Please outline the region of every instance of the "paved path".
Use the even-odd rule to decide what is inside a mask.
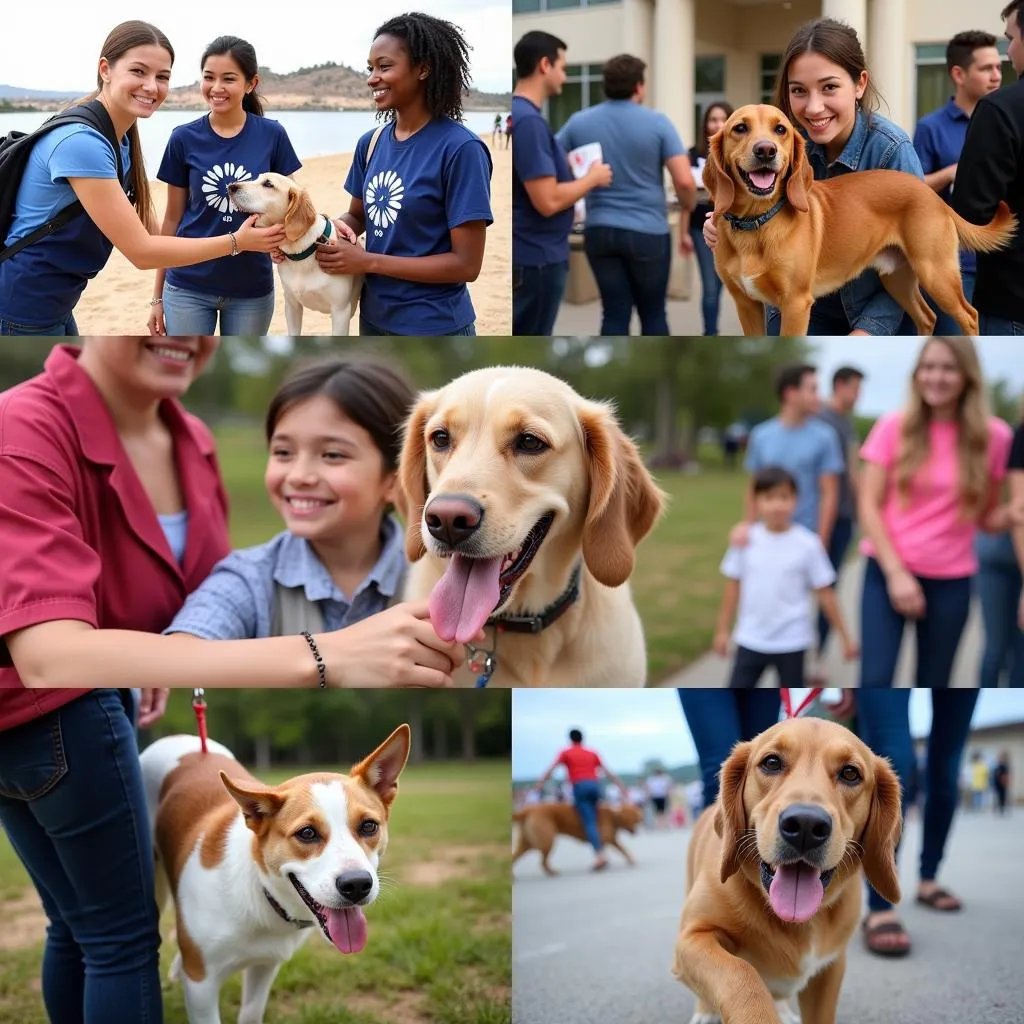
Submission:
[[[974,600],[968,624],[960,643],[954,668],[952,686],[969,687],[978,686],[978,667],[982,651],[983,637],[978,604]],[[731,663],[711,652],[698,659],[680,672],[659,682],[658,686],[714,687],[727,685]],[[859,605],[864,563],[860,558],[847,562],[840,576],[839,587],[840,606],[854,636],[859,635]],[[853,687],[858,686],[858,662],[844,663],[838,643],[830,637],[827,650],[828,686]],[[913,685],[915,638],[913,628],[907,628],[897,672],[896,685],[903,687]],[[776,685],[777,680],[773,673],[765,673],[760,685]]]
[[[612,849],[612,867],[602,875],[591,875],[589,846],[561,836],[551,861],[564,874],[550,879],[541,874],[537,853],[526,854],[513,869],[513,1024],[686,1024],[693,1012],[694,996],[668,973],[685,889],[685,862],[689,830],[625,836],[639,866],[630,870]],[[1021,961],[1024,878],[1019,863],[1024,839],[1024,810],[1004,819],[982,814],[958,814],[939,878],[962,898],[966,909],[960,915],[941,915],[913,903],[920,827],[911,821],[900,857],[901,881],[906,894],[902,914],[915,948],[904,960],[884,960],[866,952],[858,940],[852,941],[837,1024],[1020,1024],[1024,1019],[1024,972]]]

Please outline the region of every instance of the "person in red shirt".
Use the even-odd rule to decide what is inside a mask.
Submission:
[[[401,604],[343,630],[312,637],[316,655],[302,636],[216,642],[160,633],[228,549],[227,501],[209,431],[179,401],[219,344],[215,338],[85,338],[81,348],[62,344],[51,351],[42,374],[0,394],[0,822],[36,886],[49,920],[43,968],[43,996],[49,1018],[62,1024],[97,1021],[160,1022],[159,937],[150,837],[135,736],[133,687],[143,688],[138,725],[143,728],[163,714],[169,687],[233,687],[451,685],[450,672],[464,655],[462,648],[436,638],[425,605]]]
[[[535,787],[540,790],[559,766],[564,766],[573,791],[574,804],[580,816],[586,836],[595,851],[594,871],[603,870],[607,865],[597,821],[597,808],[603,794],[599,771],[619,788],[625,800],[628,791],[623,783],[603,763],[597,752],[584,746],[582,732],[575,728],[569,731],[570,747],[563,749]]]

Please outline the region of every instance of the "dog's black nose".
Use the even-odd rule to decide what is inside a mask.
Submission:
[[[832,834],[832,818],[825,810],[818,806],[805,804],[792,804],[780,813],[778,825],[780,834],[785,842],[802,854],[812,851],[824,845]]]
[[[336,879],[336,886],[340,894],[347,900],[353,903],[357,903],[366,898],[369,894],[373,886],[373,879],[370,873],[366,871],[353,871],[344,874]]]
[[[425,522],[432,537],[450,547],[455,547],[468,538],[480,527],[484,514],[484,508],[472,498],[462,495],[441,495],[431,500],[427,505],[425,511]]]
[[[769,141],[760,141],[755,144],[753,148],[754,155],[760,160],[765,161],[769,161],[774,159],[777,153],[777,148],[775,144]]]

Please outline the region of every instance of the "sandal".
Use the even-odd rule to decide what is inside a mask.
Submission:
[[[902,924],[897,921],[879,923],[869,927],[866,918],[862,925],[863,939],[865,947],[868,951],[880,956],[891,957],[903,957],[910,952],[911,946],[909,938]],[[906,945],[896,946],[886,943],[879,943],[875,941],[879,935],[895,935],[900,934],[906,937],[907,941]]]
[[[962,911],[962,903],[958,898],[942,888],[937,888],[927,896],[917,895],[916,902],[938,912],[949,913]],[[948,905],[939,905],[945,901]],[[948,901],[952,901],[951,906]]]

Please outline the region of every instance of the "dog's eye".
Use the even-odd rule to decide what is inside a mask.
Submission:
[[[840,780],[851,785],[859,783],[863,778],[859,770],[853,764],[848,764],[843,767],[839,773]]]
[[[272,181],[265,179],[262,183],[262,187],[272,189],[275,187]]]
[[[451,441],[449,433],[443,429],[438,429],[431,433],[429,439],[432,446],[436,451],[445,451],[450,447]]]
[[[373,836],[377,834],[379,830],[379,824],[371,819],[365,819],[360,825],[358,831],[360,835],[367,837]]]
[[[760,769],[766,773],[771,774],[775,774],[782,771],[783,765],[782,760],[778,755],[770,754],[763,758],[759,765]]]
[[[306,826],[295,833],[295,838],[304,843],[313,843],[319,841],[320,836],[316,829],[311,826]]]
[[[743,122],[737,122],[733,127],[733,131],[738,134],[742,134],[748,132],[748,126]]]
[[[538,454],[546,450],[548,446],[544,441],[535,435],[528,433],[522,433],[516,438],[515,447],[517,451],[530,454]]]
[[[774,130],[777,135],[784,136],[787,131],[785,124],[780,123],[775,126]]]

